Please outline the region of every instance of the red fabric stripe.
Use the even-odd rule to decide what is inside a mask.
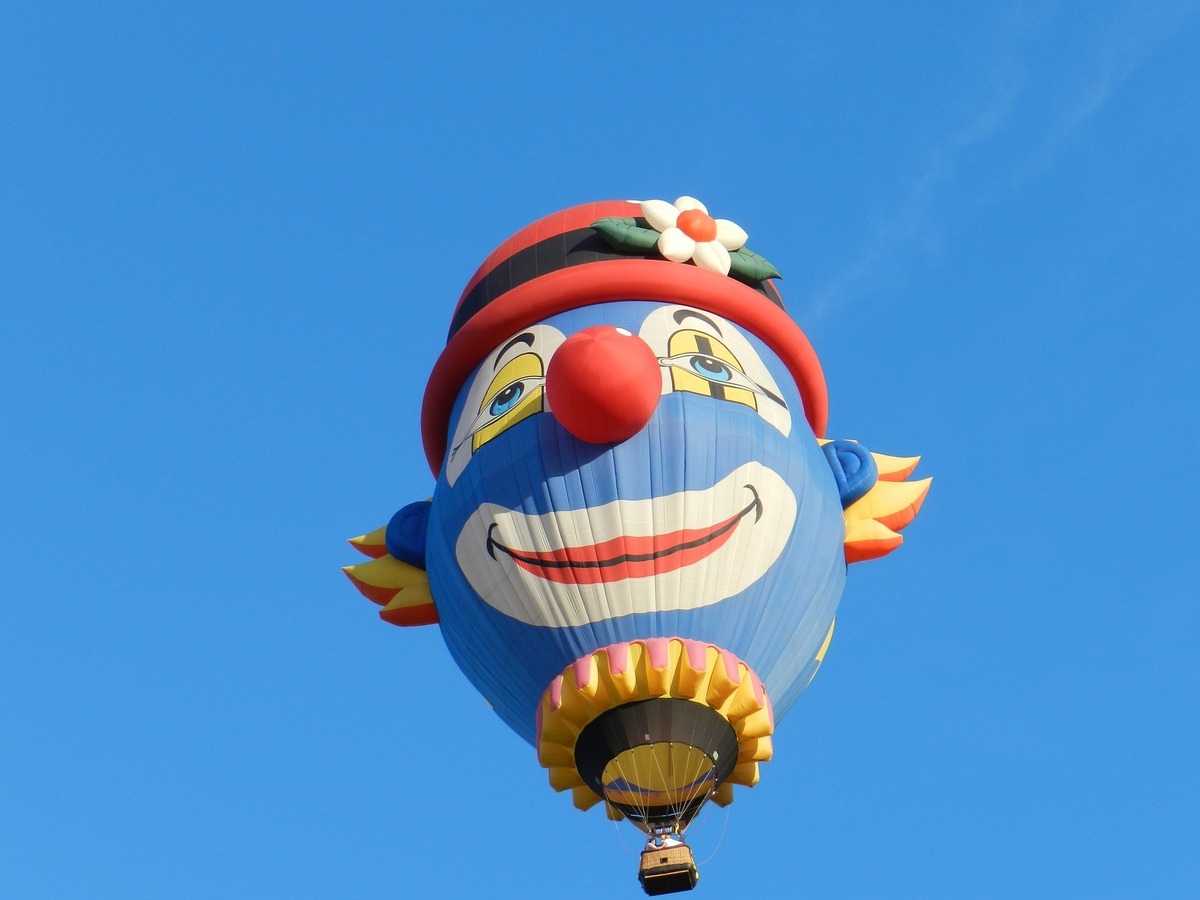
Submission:
[[[439,621],[439,617],[435,605],[431,603],[427,603],[416,606],[400,608],[393,610],[381,610],[379,614],[380,618],[391,624],[399,626],[415,626],[435,624]]]

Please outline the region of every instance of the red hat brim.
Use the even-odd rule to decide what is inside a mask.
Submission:
[[[786,312],[749,286],[733,278],[692,265],[645,258],[624,258],[590,262],[553,271],[515,286],[472,315],[454,333],[434,367],[425,392],[422,413],[422,434],[427,459],[435,477],[440,471],[446,448],[449,419],[457,394],[475,367],[502,339],[552,315],[583,306],[627,300],[648,300],[690,306],[723,316],[754,333],[784,362],[800,390],[806,419],[818,438],[824,436],[828,415],[827,388],[819,360],[805,334]]]

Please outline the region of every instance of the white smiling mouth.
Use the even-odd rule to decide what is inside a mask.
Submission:
[[[619,500],[593,507],[531,515],[490,504],[481,505],[464,525],[456,544],[456,557],[471,585],[484,601],[499,611],[528,624],[557,627],[576,626],[632,613],[692,609],[717,602],[740,592],[762,576],[776,560],[790,536],[796,514],[796,498],[780,475],[758,462],[745,463],[712,487],[641,500]]]

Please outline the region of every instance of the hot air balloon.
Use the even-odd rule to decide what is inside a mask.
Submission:
[[[734,785],[753,786],[772,751],[773,728],[815,676],[830,643],[848,565],[895,550],[925,496],[930,480],[906,481],[918,459],[876,455],[854,440],[826,440],[827,394],[820,363],[805,335],[784,310],[772,264],[746,247],[746,231],[688,196],[675,201],[608,201],[577,206],[544,218],[511,236],[490,255],[467,284],[451,320],[448,342],[427,383],[422,414],[423,445],[437,482],[432,499],[404,506],[386,526],[350,542],[373,560],[345,569],[364,595],[382,605],[381,618],[398,625],[438,624],[454,661],[502,719],[535,747],[552,785],[584,810],[601,803],[611,818],[627,820],[648,835],[639,877],[650,895],[689,889],[698,876],[683,834],[705,802],[730,803]]]

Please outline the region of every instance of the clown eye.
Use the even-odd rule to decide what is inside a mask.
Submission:
[[[716,399],[734,402],[757,409],[756,384],[744,374],[737,358],[725,344],[715,335],[693,329],[683,329],[673,333],[667,342],[670,355],[659,359],[659,364],[670,370],[673,390],[710,396]]]
[[[703,332],[685,329],[673,333],[667,343],[672,356],[659,358],[659,364],[670,370],[673,390],[700,394],[745,405],[758,410],[759,398],[765,397],[787,409],[782,398],[747,375],[733,352],[716,336]]]
[[[460,409],[452,433],[449,450],[444,469],[448,485],[452,485],[469,465],[475,453],[494,441],[509,436],[511,430],[519,434],[529,430],[519,423],[546,410],[545,387],[546,363],[565,339],[560,330],[544,323],[538,323],[516,333],[501,343],[479,363],[467,384],[460,390],[457,402]]]
[[[690,365],[692,370],[702,377],[714,382],[729,383],[733,378],[733,371],[730,366],[713,357],[697,354],[690,357]]]
[[[545,378],[541,373],[544,367],[537,354],[523,354],[503,367],[492,380],[476,415],[451,452],[452,459],[469,440],[473,452],[518,422],[536,413],[543,411]]]
[[[471,424],[468,434],[473,452],[517,423],[544,409],[544,363],[537,353],[523,353],[507,362],[495,374],[487,388],[475,419]]]
[[[776,381],[776,365],[784,361],[756,336],[745,333],[736,325],[711,312],[681,306],[663,305],[648,314],[639,328],[639,335],[654,351],[660,367],[660,389],[664,398],[671,395],[688,404],[695,402],[685,396],[692,395],[749,408],[786,436],[791,429],[791,413]]]
[[[525,393],[525,387],[523,382],[518,381],[509,385],[496,395],[488,408],[490,415],[495,416],[501,416],[514,408]]]

